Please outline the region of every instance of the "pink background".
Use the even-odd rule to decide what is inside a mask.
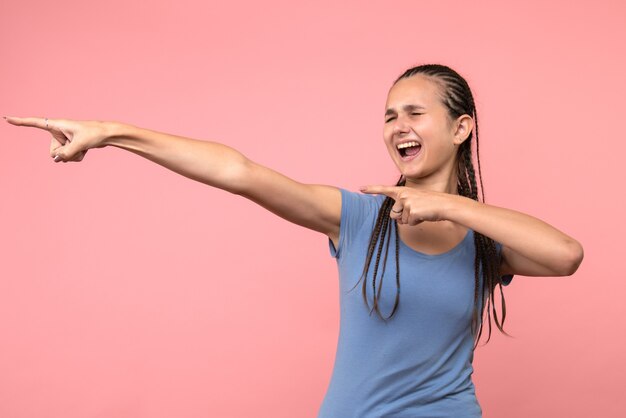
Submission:
[[[508,313],[504,328],[516,338],[508,338],[493,327],[491,342],[476,351],[474,380],[485,417],[619,417],[626,407],[623,394],[626,363],[623,251],[624,221],[623,121],[626,65],[624,55],[626,6],[619,1],[449,2],[275,1],[253,2],[19,1],[3,2],[0,23],[2,46],[0,115],[122,121],[165,132],[229,144],[255,160],[300,181],[330,184],[356,190],[360,185],[394,183],[397,173],[382,142],[383,108],[390,83],[409,66],[438,61],[457,69],[473,87],[478,109],[481,159],[487,202],[536,216],[582,242],[585,261],[573,277],[517,277],[505,291]],[[0,119],[2,159],[0,166],[0,417],[314,417],[325,393],[333,365],[339,320],[337,274],[325,236],[288,223],[243,198],[182,177],[134,154],[115,148],[91,150],[82,163],[55,164],[48,155],[49,134],[39,129],[14,127]]]

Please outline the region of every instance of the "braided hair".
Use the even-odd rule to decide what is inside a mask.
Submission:
[[[359,281],[363,280],[362,289],[363,298],[367,307],[369,308],[366,292],[366,280],[375,250],[376,254],[374,265],[372,283],[373,293],[373,306],[370,311],[370,315],[374,310],[385,321],[393,316],[399,304],[400,283],[399,274],[399,237],[396,220],[390,220],[390,212],[395,200],[387,196],[381,205],[370,239],[363,271]],[[474,265],[475,281],[474,306],[471,324],[471,331],[475,341],[474,350],[482,333],[482,322],[478,319],[484,317],[485,303],[488,303],[487,311],[489,322],[489,331],[488,342],[491,335],[491,310],[493,313],[496,324],[500,331],[508,336],[503,327],[506,316],[506,309],[501,278],[498,273],[501,260],[501,256],[497,251],[494,240],[474,231],[475,260]],[[454,70],[444,65],[436,64],[424,64],[408,69],[394,81],[394,86],[399,80],[419,74],[426,76],[438,85],[441,100],[447,109],[449,117],[453,120],[465,114],[472,116],[475,122],[476,140],[476,148],[482,199],[485,203],[483,183],[480,168],[477,113],[471,89],[465,79]],[[458,179],[457,186],[458,194],[479,201],[474,166],[472,160],[471,146],[473,135],[473,129],[468,138],[460,145],[457,156]],[[390,244],[392,227],[395,228],[395,247],[396,281],[397,290],[394,306],[389,317],[384,318],[379,309],[378,303]],[[495,286],[500,286],[502,321],[501,325],[493,302]],[[383,250],[385,250],[378,294],[376,292],[376,279]],[[488,296],[486,300],[478,293],[481,279],[484,287],[488,286]],[[395,186],[404,186],[407,182],[405,177],[401,175]],[[479,277],[482,269],[483,275]]]

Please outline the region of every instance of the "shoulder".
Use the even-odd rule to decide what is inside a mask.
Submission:
[[[375,224],[380,208],[385,197],[384,195],[374,195],[351,191],[343,188],[339,188],[341,193],[341,214],[339,234],[338,239],[332,241],[331,254],[336,257],[343,258],[339,255],[345,252],[344,247],[350,247],[368,238],[370,233],[364,231],[371,231]]]
[[[362,212],[366,213],[376,211],[381,207],[385,197],[384,195],[376,195],[354,192],[340,187],[342,202],[342,216],[344,213]]]

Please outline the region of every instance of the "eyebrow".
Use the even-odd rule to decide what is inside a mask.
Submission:
[[[408,104],[403,106],[403,109],[407,112],[418,109],[425,110],[424,106],[412,104]],[[393,108],[388,108],[385,113],[385,117],[396,112]]]

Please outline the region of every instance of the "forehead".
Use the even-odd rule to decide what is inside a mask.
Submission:
[[[432,80],[424,76],[418,74],[413,76],[399,80],[389,91],[385,108],[397,111],[407,104],[420,105],[426,107],[436,107],[439,103],[439,92],[438,85]]]

